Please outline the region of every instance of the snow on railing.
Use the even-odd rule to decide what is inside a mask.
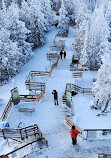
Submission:
[[[86,140],[106,140],[111,139],[111,129],[84,129],[83,132],[83,139]]]
[[[56,68],[58,64],[59,56],[58,57],[55,63],[53,64],[52,65],[50,71],[30,71],[29,73],[30,77],[29,78],[29,83],[30,81],[30,80],[34,78],[35,77],[40,77],[49,76],[50,77],[54,68]]]
[[[70,70],[73,71],[98,71],[98,69],[102,66],[100,65],[83,65],[71,63],[70,66]]]
[[[20,129],[21,131],[25,129],[26,134],[27,138],[31,135],[31,129],[32,127],[36,127],[37,131],[36,133],[35,128],[33,129],[32,134],[35,135],[35,134],[37,135],[36,139],[35,139],[30,142],[29,142],[22,146],[4,155],[2,155],[0,156],[1,158],[4,157],[2,158],[6,157],[11,158],[14,156],[16,158],[20,157],[18,158],[20,158],[28,156],[32,154],[33,154],[33,153],[38,151],[38,148],[40,151],[40,148],[38,146],[38,141],[42,141],[42,143],[44,143],[48,148],[48,142],[44,135],[38,126],[39,125],[33,125],[35,126],[31,126]],[[27,129],[28,127],[28,131]]]
[[[102,154],[98,154],[98,158],[111,158],[111,154],[107,154],[101,153]]]

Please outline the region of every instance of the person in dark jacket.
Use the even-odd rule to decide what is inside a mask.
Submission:
[[[56,90],[53,90],[52,94],[54,95],[54,101],[55,105],[58,105],[58,94]]]
[[[62,58],[63,53],[61,49],[60,54],[61,60]]]
[[[71,130],[70,131],[72,140],[72,144],[75,145],[77,142],[77,136],[80,132],[74,127],[76,126],[72,126]]]
[[[64,51],[64,60],[66,57],[66,51]]]

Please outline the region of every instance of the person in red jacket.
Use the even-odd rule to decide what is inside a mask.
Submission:
[[[74,127],[76,126],[72,126],[71,130],[70,131],[72,140],[72,144],[75,145],[77,142],[77,136],[80,132]]]

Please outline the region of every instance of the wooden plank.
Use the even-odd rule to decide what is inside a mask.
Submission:
[[[72,121],[66,116],[65,117],[66,122],[67,122],[72,126],[73,125],[79,130],[81,135],[82,135],[82,129],[80,128]]]
[[[18,111],[21,112],[31,112],[31,113],[35,111],[34,107],[33,109],[25,108],[19,108]]]
[[[46,138],[45,137],[45,136],[42,132],[40,128],[38,126],[39,131],[41,134],[41,135],[45,142],[46,146],[48,146],[48,142]]]

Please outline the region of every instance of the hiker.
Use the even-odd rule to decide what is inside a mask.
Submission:
[[[72,144],[75,145],[77,142],[77,137],[78,133],[81,133],[74,127],[76,126],[72,126],[71,130],[70,131],[72,140]]]
[[[64,60],[66,57],[66,51],[64,51]]]
[[[55,105],[58,105],[58,95],[56,90],[53,90],[52,94],[54,94],[54,101]]]
[[[63,53],[61,49],[60,54],[61,59],[62,59],[62,55]]]

